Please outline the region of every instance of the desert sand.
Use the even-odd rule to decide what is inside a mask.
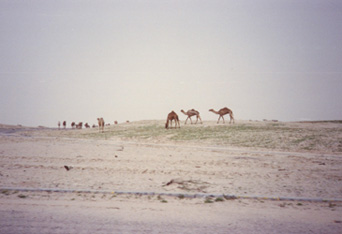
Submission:
[[[278,233],[342,233],[342,121],[281,123],[277,122],[236,121],[236,124],[217,124],[214,120],[195,125],[181,123],[181,129],[164,129],[164,122],[155,120],[126,123],[105,127],[105,133],[100,133],[98,129],[88,129],[76,130],[0,125],[0,233]]]

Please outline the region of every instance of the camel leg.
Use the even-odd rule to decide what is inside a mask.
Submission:
[[[230,124],[232,120],[234,125],[235,121],[235,120],[232,113],[230,115]]]
[[[225,123],[224,117],[222,116],[220,116],[217,123],[219,123],[220,118],[222,118],[223,124]]]
[[[197,124],[198,120],[199,118],[200,120],[202,125],[202,120],[199,114],[197,117],[196,115],[196,123],[194,124]]]
[[[193,124],[192,121],[191,117],[189,117],[191,124]]]
[[[218,125],[221,118],[223,119],[223,123],[224,123],[224,119],[223,116],[220,116],[217,123]]]

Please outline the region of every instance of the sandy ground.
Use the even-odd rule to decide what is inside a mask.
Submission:
[[[0,233],[191,233],[342,233],[342,154],[321,147],[319,151],[304,152],[236,147],[225,145],[215,145],[210,139],[206,142],[182,142],[168,141],[168,137],[159,139],[129,139],[116,136],[107,139],[92,137],[76,137],[81,133],[98,132],[94,129],[82,130],[62,130],[0,125]],[[187,198],[197,193],[198,198]],[[58,192],[67,189],[72,192]],[[313,128],[321,128],[318,123]],[[52,191],[39,191],[43,188]],[[317,199],[326,201],[312,202]],[[340,134],[336,140],[342,140]],[[26,188],[32,191],[21,191]]]

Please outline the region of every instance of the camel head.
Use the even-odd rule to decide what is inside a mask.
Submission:
[[[165,128],[168,129],[168,122],[165,123]]]
[[[209,111],[213,112],[214,110],[213,109],[209,109]]]

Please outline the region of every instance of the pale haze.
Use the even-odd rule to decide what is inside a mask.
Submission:
[[[200,111],[203,120],[217,120],[218,116],[208,111],[211,107],[217,110],[226,106],[232,109],[237,120],[251,120],[274,119],[281,121],[316,120],[342,120],[342,1],[309,0],[213,1],[166,1],[161,0],[149,1],[73,1],[23,1],[1,0],[0,5],[0,123],[56,127],[58,121],[66,120],[69,128],[71,121],[96,123],[96,117],[104,117],[106,122],[164,119],[171,110],[177,111],[182,121],[186,118],[180,111],[194,108]]]

